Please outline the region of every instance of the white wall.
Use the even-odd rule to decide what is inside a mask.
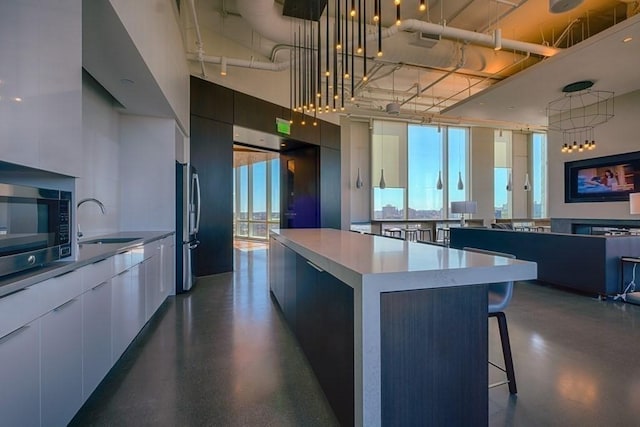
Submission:
[[[562,135],[556,132],[550,132],[548,139],[549,197],[549,209],[550,217],[579,218],[602,218],[613,219],[638,218],[629,214],[629,202],[572,203],[567,205],[564,201],[564,163],[568,161],[580,160],[629,152],[640,151],[640,138],[638,134],[638,119],[640,115],[640,90],[632,93],[615,97],[615,115],[610,121],[595,128],[595,135],[597,146],[596,150],[580,153],[575,152],[570,154],[561,153]]]
[[[120,181],[122,189],[120,196],[120,230],[175,230],[175,121],[171,119],[129,115],[120,115]]]
[[[475,219],[483,219],[486,225],[490,224],[494,218],[494,128],[471,128],[470,135],[470,151],[471,165],[470,170],[471,174],[470,185],[470,199],[477,202],[477,213],[470,216]]]
[[[346,117],[343,117],[340,124],[341,128],[341,159],[342,199],[341,203],[342,223],[341,227],[348,230],[351,223],[362,222],[370,222],[370,213],[372,184],[371,183],[371,155],[369,122],[353,121]],[[363,185],[359,190],[355,186],[358,168],[360,168],[360,175]]]
[[[106,214],[102,214],[98,206],[90,202],[83,204],[76,213],[78,222],[85,237],[104,234],[117,231],[119,227],[120,199],[120,168],[119,157],[120,153],[119,132],[119,114],[115,109],[112,97],[94,80],[86,74],[83,77],[83,113],[82,117],[83,139],[83,147],[82,172],[76,183],[76,202],[84,198],[96,198],[104,204],[106,209]]]
[[[189,124],[189,74],[181,31],[174,11],[173,0],[148,0],[142,1],[120,0],[110,0],[111,4],[114,9],[164,95],[171,106],[180,125],[188,134]]]

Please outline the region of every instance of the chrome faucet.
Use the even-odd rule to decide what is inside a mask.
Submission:
[[[77,210],[83,204],[87,202],[92,202],[96,203],[99,207],[102,213],[102,214],[106,214],[105,208],[102,202],[95,198],[87,198],[80,200],[77,204]],[[83,236],[83,234],[80,229],[80,225],[78,222],[77,233],[77,237],[79,238]]]

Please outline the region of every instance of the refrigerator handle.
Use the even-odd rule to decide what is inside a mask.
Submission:
[[[201,208],[201,200],[200,183],[198,174],[197,173],[193,175],[194,185],[194,189],[196,197],[196,218],[194,230],[194,234],[198,233],[199,229],[200,222]]]

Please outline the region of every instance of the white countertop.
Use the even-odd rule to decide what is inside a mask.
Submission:
[[[412,282],[417,278],[421,284],[420,288],[467,285],[474,283],[487,283],[511,280],[520,280],[535,279],[537,275],[536,263],[498,257],[407,241],[332,229],[280,229],[271,231],[272,237],[351,286],[356,287],[362,283],[363,277],[371,275],[394,275],[398,278],[411,276]],[[394,280],[393,290],[416,289],[416,286],[404,281]]]

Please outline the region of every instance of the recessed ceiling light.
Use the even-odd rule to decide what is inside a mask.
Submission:
[[[22,98],[18,97],[16,97],[15,96],[14,101],[18,102],[22,102]]]
[[[281,143],[280,145],[281,147],[285,147],[286,145],[286,143]]]
[[[629,42],[633,40],[633,37],[632,37],[628,36],[630,37],[625,37],[622,41],[625,43]]]

